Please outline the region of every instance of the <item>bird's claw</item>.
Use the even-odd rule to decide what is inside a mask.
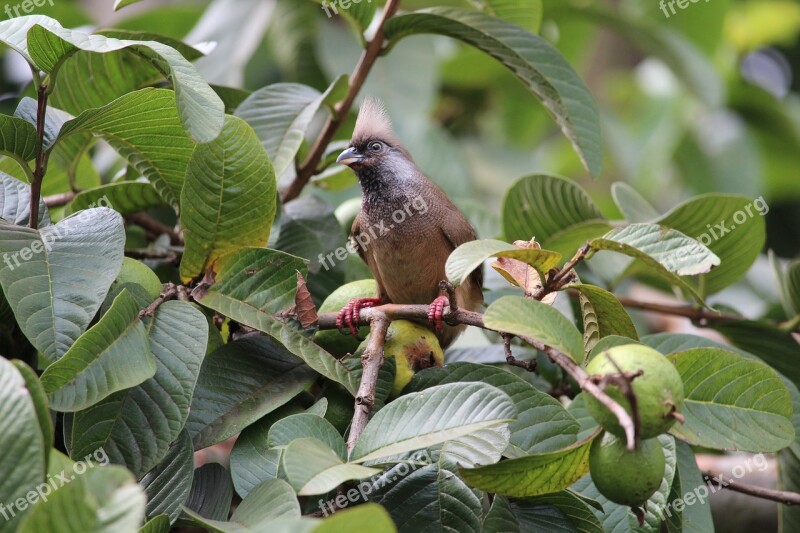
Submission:
[[[443,333],[443,317],[445,308],[449,306],[449,300],[447,296],[439,296],[429,305],[428,316],[428,320],[433,323],[436,333]]]
[[[351,334],[356,337],[358,336],[358,323],[360,319],[360,310],[382,304],[381,298],[354,298],[343,308],[338,312],[336,323],[337,329],[344,334],[347,334],[341,330],[346,326]]]

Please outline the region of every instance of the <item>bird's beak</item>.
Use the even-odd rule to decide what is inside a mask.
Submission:
[[[361,162],[365,157],[354,147],[350,147],[341,153],[335,162],[348,166]]]

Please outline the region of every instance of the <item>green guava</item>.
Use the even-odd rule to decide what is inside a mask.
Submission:
[[[140,261],[131,258],[125,257],[120,272],[115,281],[116,284],[121,285],[132,283],[139,285],[144,288],[151,300],[158,298],[162,290],[162,284],[157,275],[146,265]]]
[[[631,344],[614,347],[595,356],[586,368],[586,372],[591,375],[603,375],[642,371],[642,375],[632,380],[631,387],[636,399],[640,425],[639,430],[640,439],[648,439],[657,436],[668,431],[677,420],[673,415],[681,410],[684,400],[684,388],[680,375],[675,367],[665,356],[653,349],[642,345]],[[585,398],[586,407],[593,418],[607,431],[617,436],[624,436],[624,431],[614,414],[594,397],[586,393]],[[607,384],[604,391],[631,414],[630,404],[618,385]]]
[[[638,449],[634,451],[627,450],[625,440],[605,431],[603,434],[595,439],[590,448],[589,461],[591,478],[598,491],[613,502],[634,507],[642,506],[660,487],[665,470],[665,456],[662,447],[657,438],[640,441]]]
[[[444,366],[444,354],[436,336],[430,329],[414,322],[403,320],[392,321],[388,330],[384,347],[384,358],[394,357],[396,364],[396,372],[390,399],[399,396],[404,387],[409,383],[416,372],[426,368]]]

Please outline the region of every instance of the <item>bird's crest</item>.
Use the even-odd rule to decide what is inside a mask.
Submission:
[[[363,101],[360,108],[353,134],[352,139],[354,145],[372,139],[380,139],[388,142],[391,144],[399,144],[392,127],[391,121],[383,103],[379,99],[372,97],[366,97]]]

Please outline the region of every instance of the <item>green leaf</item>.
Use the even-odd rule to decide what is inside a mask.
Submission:
[[[231,452],[231,476],[236,492],[240,497],[245,498],[254,487],[265,480],[277,479],[283,448],[268,448],[268,434],[274,423],[294,414],[303,412],[297,401],[288,403],[268,414],[246,428],[238,437]]]
[[[323,275],[327,274],[332,265],[320,261],[319,257],[327,254],[331,264],[335,261],[333,252],[347,244],[346,235],[338,222],[331,204],[315,196],[308,195],[298,198],[284,205],[281,217],[280,233],[275,248],[287,253],[309,259],[308,269],[310,273],[315,274],[320,272],[323,265],[327,268]],[[309,276],[309,283],[314,284],[315,276]]]
[[[602,238],[593,240],[590,244],[592,248],[616,251],[650,263],[647,258],[654,260],[669,272],[682,276],[689,276],[705,273],[720,265],[720,259],[703,245],[681,233],[655,224],[632,224],[611,231]]]
[[[145,523],[138,531],[138,533],[169,533],[170,527],[170,518],[166,515],[162,515],[155,516],[155,517]]]
[[[177,206],[189,161],[195,145],[187,135],[180,123],[174,100],[174,92],[163,89],[148,88],[124,95],[102,107],[84,111],[76,118],[64,124],[57,139],[59,143],[74,134],[85,135],[88,131],[106,141],[119,152],[138,173],[147,178],[167,203]]]
[[[227,115],[223,131],[215,141],[197,146],[189,162],[181,197],[180,223],[184,231],[185,249],[181,263],[181,277],[185,280],[195,278],[222,256],[248,246],[259,247],[266,245],[276,210],[276,178],[269,158],[250,127],[241,119]]]
[[[101,304],[121,267],[125,237],[122,219],[118,214],[108,208],[96,208],[65,219],[57,224],[34,230],[0,221],[0,250],[4,258],[0,266],[0,284],[23,333],[49,362],[61,357],[86,328]]]
[[[38,139],[35,128],[28,121],[18,118],[5,115],[0,115],[0,154],[8,156],[16,160],[19,164],[27,167],[27,162],[31,160],[36,156],[38,143]]]
[[[302,259],[278,251],[262,249],[244,249],[223,258],[218,262],[219,275],[206,294],[199,296],[199,301],[205,306],[215,310],[240,323],[264,332],[271,336],[320,374],[342,384],[354,396],[358,387],[358,381],[346,367],[337,359],[303,335],[297,327],[277,316],[282,311],[293,305],[297,281],[296,272],[306,273]]]
[[[182,432],[158,465],[143,476],[139,482],[147,496],[146,515],[151,518],[161,514],[167,514],[171,523],[179,517],[182,507],[188,498],[193,481],[194,469],[194,455],[191,440],[186,432]]]
[[[288,483],[279,479],[265,481],[255,487],[250,493],[239,505],[230,518],[229,522],[207,518],[185,507],[184,512],[191,517],[193,521],[211,531],[223,532],[266,531],[272,530],[267,526],[271,521],[282,518],[300,518],[300,507],[294,492]]]
[[[552,307],[537,301],[517,296],[505,296],[492,303],[484,314],[484,324],[489,328],[499,331],[510,333],[535,339],[564,353],[579,363],[583,360],[584,352],[581,334],[569,320],[557,310]]]
[[[378,505],[370,504],[365,504],[352,509],[348,509],[340,511],[322,521],[322,523],[313,529],[313,533],[339,533],[345,531],[364,531],[368,530],[372,533],[396,533],[397,529],[385,509]]]
[[[317,3],[325,6],[323,9],[329,19],[339,14],[343,16],[352,23],[359,34],[363,33],[368,27],[372,21],[377,7],[377,3],[370,0],[364,0],[357,2],[351,2],[346,10],[339,2],[323,2],[323,0],[313,0]]]
[[[576,442],[578,424],[555,398],[535,388],[523,379],[500,368],[472,363],[453,363],[441,368],[429,368],[417,373],[404,391],[409,392],[419,392],[435,385],[451,383],[481,382],[498,388],[510,397],[515,407],[516,415],[508,427],[511,433],[509,448],[505,450],[505,455],[515,457],[531,453],[540,453],[560,450]]]
[[[445,266],[445,270],[448,280],[455,285],[459,285],[465,281],[469,275],[487,259],[491,257],[501,257],[512,258],[523,262],[535,268],[543,280],[546,273],[557,266],[562,255],[547,250],[535,249],[525,249],[497,240],[488,239],[471,241],[461,245],[450,254]]]
[[[600,521],[583,497],[576,495],[573,491],[565,490],[556,493],[516,500],[511,504],[510,508],[521,531],[531,530],[552,531],[575,531],[583,533],[602,533],[604,529]]]
[[[510,187],[505,196],[503,208],[503,233],[508,240],[530,240],[533,236],[542,244],[560,232],[583,222],[603,219],[603,216],[584,189],[571,180],[546,174],[538,174],[521,178]]]
[[[3,451],[3,457],[0,463],[0,500],[18,514],[7,517],[0,525],[2,531],[13,531],[26,510],[16,506],[13,502],[26,496],[27,492],[33,489],[44,480],[46,447],[50,444],[45,442],[43,432],[38,419],[37,409],[22,374],[11,362],[0,356],[0,447]]]
[[[212,520],[226,520],[229,515],[233,493],[230,476],[227,470],[218,463],[208,463],[195,470],[194,477],[188,498],[185,503],[184,512],[190,511],[195,518],[198,516]]]
[[[661,215],[653,206],[632,187],[624,182],[616,182],[612,184],[611,189],[613,200],[622,213],[626,220],[631,223],[649,223],[654,221]]]
[[[511,421],[515,413],[514,407],[507,395],[494,387],[480,383],[455,383],[428,388],[421,392],[401,396],[376,413],[365,428],[351,454],[351,461],[363,462],[386,457],[427,447],[472,433],[478,430]]]
[[[673,492],[678,498],[686,494],[705,484],[700,471],[692,448],[684,442],[676,441],[677,469],[673,485]],[[713,529],[713,525],[710,502],[706,499],[698,499],[692,506],[687,505],[680,513],[682,532],[691,533],[704,533]],[[677,513],[673,505],[665,510],[665,515],[670,512]],[[670,494],[669,502],[675,501]]]
[[[557,232],[543,242],[542,246],[546,249],[562,254],[562,264],[568,258],[573,256],[578,249],[589,241],[605,234],[614,228],[608,221],[600,219],[594,219],[575,224],[563,230]]]
[[[328,493],[346,481],[363,479],[378,474],[381,470],[362,466],[358,464],[345,463],[338,454],[325,443],[315,438],[308,437],[295,439],[289,443],[284,452],[282,461],[288,480],[299,496],[305,496]]]
[[[336,453],[342,461],[346,460],[347,454],[343,438],[330,422],[319,416],[308,413],[300,413],[283,418],[274,423],[268,433],[267,446],[271,448],[284,448],[297,439],[306,438],[313,438],[323,443]]]
[[[471,0],[474,5],[488,14],[515,24],[533,33],[537,33],[541,24],[543,8],[541,0]]]
[[[50,365],[41,376],[42,385],[47,393],[53,410],[73,412],[92,406],[117,391],[135,386],[152,377],[157,369],[148,345],[145,327],[137,317],[139,308],[126,289],[115,298],[110,309],[100,320],[74,343],[61,359]]]
[[[251,126],[266,150],[273,164],[276,176],[280,177],[289,169],[303,142],[308,129],[320,108],[332,95],[339,92],[339,88],[346,85],[347,78],[343,76],[337,79],[324,94],[306,85],[294,83],[281,83],[270,85],[252,93],[236,110],[235,115],[244,120]]]
[[[141,1],[142,0],[115,0],[114,7],[114,11],[118,11],[123,8]]]
[[[482,526],[482,531],[490,532],[495,531],[521,531],[519,524],[511,509],[508,499],[503,496],[495,495],[490,508],[483,521]]]
[[[46,25],[33,25],[27,35],[28,52],[35,65],[55,78],[59,67],[67,58],[81,50],[98,53],[106,53],[124,49],[128,49],[155,63],[166,73],[174,88],[178,112],[183,126],[196,142],[205,143],[214,140],[222,131],[224,119],[224,106],[221,100],[205,81],[193,65],[176,50],[168,45],[154,41],[121,40],[100,35],[90,35],[77,31],[62,28],[52,22]]]
[[[800,488],[800,458],[790,449],[785,449],[780,452],[777,457],[778,461],[778,489],[784,491],[797,492]],[[795,506],[781,505],[779,508],[779,521],[780,527],[779,531],[784,532],[788,532],[796,530],[800,525],[800,512]]]
[[[684,380],[685,402],[682,412],[686,419],[685,424],[676,424],[669,432],[690,444],[724,450],[740,450],[754,452],[771,452],[779,450],[791,444],[795,435],[791,422],[792,406],[789,393],[774,370],[762,363],[744,358],[732,352],[715,348],[694,348],[669,356]]]
[[[103,185],[92,189],[81,191],[70,203],[65,210],[65,214],[71,214],[84,209],[101,205],[103,203],[123,215],[127,215],[165,205],[165,201],[159,195],[156,189],[149,182],[120,182]]]
[[[30,217],[30,186],[3,172],[0,172],[0,217],[10,223],[19,226],[25,226],[29,225]],[[40,198],[39,204],[38,227],[48,226],[50,222],[49,212],[42,197]]]
[[[788,303],[793,310],[795,315],[800,314],[800,260],[797,260],[790,263],[787,268],[785,280],[786,284]]]
[[[153,377],[137,386],[120,391],[91,407],[75,414],[73,418],[71,456],[78,458],[100,448],[104,449],[112,462],[124,465],[140,476],[154,467],[180,435],[188,417],[190,405],[206,349],[208,334],[208,327],[205,316],[191,304],[180,301],[168,301],[159,306],[154,317],[146,323],[149,348],[155,358],[156,371]]]
[[[690,292],[697,300],[702,302],[701,295],[688,283],[680,277],[705,273],[720,265],[720,259],[705,246],[675,230],[665,228],[655,224],[632,224],[632,225],[616,228],[602,237],[593,240],[589,243],[592,249],[613,251],[639,260],[646,268],[646,273],[651,273]]]
[[[753,264],[763,248],[766,238],[766,228],[763,214],[767,212],[753,207],[760,199],[763,204],[763,197],[755,200],[742,196],[715,193],[702,195],[688,200],[674,208],[655,222],[660,225],[677,230],[699,241],[718,257],[720,261],[719,266],[710,272],[706,273],[697,281],[705,288],[706,294],[713,294],[741,279]]]
[[[19,360],[13,359],[11,362],[21,375],[36,412],[38,425],[42,435],[43,448],[42,449],[45,462],[45,466],[47,466],[50,450],[54,445],[54,423],[49,408],[46,394],[37,374],[30,366]]]
[[[623,336],[635,340],[639,340],[634,324],[622,305],[613,294],[597,286],[585,284],[572,284],[568,287],[578,291],[583,318],[584,330],[584,347],[587,355],[592,351],[601,338],[611,335]]]
[[[475,492],[462,481],[454,471],[452,464],[440,459],[439,463],[420,467],[402,463],[388,470],[370,485],[359,484],[359,489],[366,493],[369,501],[379,504],[389,512],[399,531],[407,532],[418,531],[458,531],[462,533],[480,532],[480,519],[482,512],[481,500]]]
[[[555,48],[546,41],[512,24],[478,12],[452,8],[433,8],[392,17],[385,26],[385,35],[392,45],[404,37],[412,34],[429,33],[448,36],[465,42],[485,52],[499,61],[516,75],[530,91],[534,93],[553,117],[571,143],[586,168],[595,176],[600,175],[602,164],[602,153],[599,120],[595,104],[590,93],[580,78]]]
[[[560,451],[541,454],[534,454],[504,461],[495,464],[472,469],[459,469],[460,476],[472,486],[482,490],[512,497],[525,497],[557,492],[566,488],[589,472],[588,456],[591,443],[597,432],[588,438]]]
[[[781,330],[767,323],[741,320],[722,323],[712,325],[713,329],[721,333],[735,346],[757,356],[776,370],[792,381],[795,385],[800,386],[800,368],[796,363],[800,346],[795,338],[791,333]]]
[[[77,476],[67,469],[66,476],[72,476],[72,481],[52,493],[47,501],[38,500],[17,531],[27,533],[37,533],[43,531],[95,531],[99,532],[136,531],[144,520],[146,495],[130,473],[121,467],[111,465],[91,468],[82,475]]]
[[[287,402],[313,382],[316,374],[301,361],[270,337],[251,335],[217,349],[204,359],[192,401],[186,426],[193,440],[195,449],[200,449],[222,441],[240,432],[249,425]]]

